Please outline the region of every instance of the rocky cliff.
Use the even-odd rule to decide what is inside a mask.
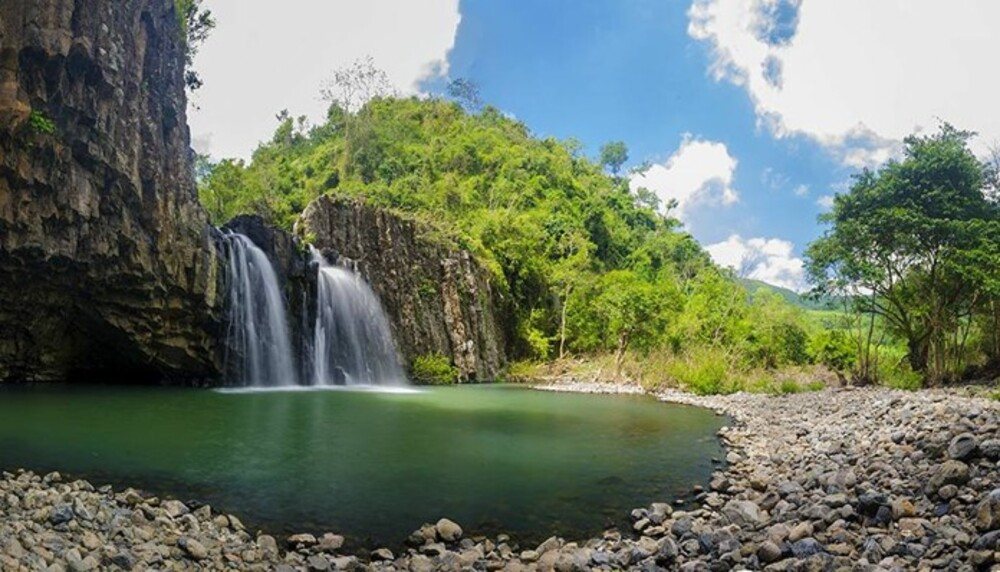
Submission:
[[[295,230],[308,238],[331,260],[341,259],[358,270],[369,282],[379,296],[389,315],[395,337],[407,362],[418,356],[438,353],[449,357],[465,378],[483,381],[494,380],[506,361],[502,319],[504,307],[491,275],[469,252],[449,246],[444,241],[431,238],[431,229],[418,223],[361,203],[321,197],[308,205]]]
[[[218,265],[211,232],[197,198],[191,169],[183,75],[184,56],[173,0],[3,0],[0,4],[0,326],[0,380],[50,380],[82,374],[95,380],[142,381],[149,379],[206,378],[217,376],[216,332]]]

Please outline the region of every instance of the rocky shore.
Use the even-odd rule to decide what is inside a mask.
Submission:
[[[659,393],[659,399],[708,407],[730,416],[735,423],[719,432],[728,449],[725,468],[716,472],[706,488],[691,491],[701,508],[687,511],[674,510],[669,499],[632,511],[633,530],[608,530],[601,538],[572,542],[552,537],[538,546],[520,546],[506,537],[468,537],[457,523],[444,519],[413,532],[405,551],[376,550],[347,555],[341,536],[300,534],[281,539],[247,530],[237,517],[215,513],[211,508],[149,497],[131,489],[118,492],[81,481],[66,482],[59,474],[4,473],[0,481],[0,570],[421,570],[757,570],[1000,570],[1000,402],[940,391],[911,393],[879,389],[831,390],[778,397],[743,394],[702,398],[675,392]],[[635,388],[603,384],[563,384],[545,389],[599,393],[635,392]]]

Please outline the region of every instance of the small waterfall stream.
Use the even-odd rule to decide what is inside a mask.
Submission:
[[[277,274],[268,256],[245,235],[231,231],[222,231],[227,261],[227,285],[228,321],[225,364],[227,377],[235,385],[253,388],[300,386],[407,386],[408,382],[399,363],[388,320],[376,295],[360,276],[346,268],[328,263],[319,251],[311,248],[311,257],[316,266],[315,312],[307,312],[303,304],[301,331],[307,332],[293,343],[290,334],[288,311]],[[300,368],[296,367],[296,355],[301,357]]]
[[[238,378],[242,385],[254,387],[270,387],[297,384],[285,307],[277,276],[266,254],[246,236],[238,233],[228,232],[224,235],[228,261],[228,305],[229,316],[227,336],[228,347],[226,366],[230,377]]]
[[[407,381],[398,361],[396,349],[387,318],[377,297],[365,281],[357,274],[343,267],[329,264],[318,250],[312,249],[313,260],[318,264],[317,291],[317,308],[315,320],[312,354],[312,384],[318,386],[341,385],[406,385]]]

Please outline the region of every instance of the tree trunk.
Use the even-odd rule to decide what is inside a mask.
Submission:
[[[568,287],[564,296],[561,309],[560,324],[559,359],[563,359],[565,355],[566,326],[567,314],[567,308],[571,291]]]
[[[926,373],[928,360],[928,350],[927,345],[924,341],[910,340],[908,343],[908,360],[912,370],[919,373]]]
[[[629,342],[629,332],[625,331],[620,334],[615,356],[615,379],[619,380],[621,377],[622,370],[627,349]]]

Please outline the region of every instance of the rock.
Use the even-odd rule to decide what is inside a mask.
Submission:
[[[278,548],[276,540],[273,536],[263,534],[257,537],[257,545],[265,554],[273,557],[278,554]]]
[[[978,505],[976,509],[976,528],[980,531],[987,532],[1000,528],[1000,489],[993,489]]]
[[[1000,550],[1000,530],[996,530],[984,534],[975,540],[972,547],[977,550]]]
[[[297,231],[313,237],[313,246],[323,252],[332,252],[357,263],[357,269],[377,294],[385,308],[402,355],[409,361],[418,355],[443,354],[457,367],[462,378],[484,381],[496,379],[507,359],[504,330],[504,317],[510,310],[507,301],[497,289],[491,272],[471,252],[424,238],[436,232],[417,219],[352,200],[321,196],[307,205],[296,227]],[[413,309],[420,309],[418,319]]]
[[[190,512],[189,508],[182,502],[177,500],[162,501],[161,506],[168,516],[175,519]]]
[[[529,563],[536,562],[540,556],[538,552],[534,550],[526,550],[521,552],[520,557],[521,560]]]
[[[449,519],[443,518],[436,523],[435,527],[438,538],[446,542],[456,542],[463,536],[463,530],[459,525]]]
[[[307,565],[309,570],[319,572],[323,572],[330,569],[330,561],[324,556],[318,554],[309,556],[306,560]]]
[[[778,545],[770,540],[767,540],[760,544],[757,550],[756,554],[760,561],[766,563],[771,563],[780,559],[782,555],[782,550]]]
[[[958,491],[958,487],[954,485],[949,484],[939,488],[937,493],[940,498],[947,501],[953,498],[957,495]]]
[[[333,552],[340,549],[343,545],[345,540],[343,536],[330,533],[325,533],[319,538],[316,548],[323,552]]]
[[[1000,460],[1000,439],[986,439],[979,445],[980,453],[989,460],[996,461]]]
[[[202,543],[195,539],[185,536],[181,536],[177,542],[178,545],[191,559],[200,561],[208,557],[208,551]]]
[[[386,548],[380,548],[372,551],[372,560],[391,561],[395,559],[394,554],[390,550]]]
[[[978,442],[975,436],[970,433],[963,433],[953,438],[948,447],[948,455],[953,459],[962,460],[966,460],[972,457],[978,449]]]
[[[802,539],[812,536],[814,530],[811,522],[800,522],[790,529],[787,537],[790,542],[794,543]]]
[[[795,542],[791,546],[791,553],[797,558],[807,558],[824,552],[823,546],[816,540],[812,538],[804,538]]]
[[[67,523],[74,519],[74,513],[71,505],[60,505],[53,508],[49,514],[48,521],[53,525],[58,525]]]
[[[306,533],[291,535],[287,540],[289,545],[296,548],[312,547],[317,544],[317,540],[314,535]]]
[[[126,570],[130,570],[136,565],[136,557],[128,550],[120,550],[112,555],[110,558],[111,563],[121,569]]]
[[[928,490],[935,491],[946,485],[963,485],[969,481],[969,467],[964,462],[957,460],[948,460],[940,465],[930,478],[928,482]]]
[[[730,522],[737,525],[754,527],[762,523],[764,518],[758,506],[750,500],[731,500],[723,507],[722,512]]]
[[[168,0],[93,0],[87,8],[90,18],[73,18],[74,6],[51,0],[33,0],[30,5],[0,1],[0,45],[17,63],[4,63],[0,91],[0,220],[0,333],[0,381],[79,380],[73,372],[89,370],[108,382],[145,380],[184,381],[216,377],[221,367],[221,354],[215,348],[222,307],[216,283],[219,259],[211,240],[212,229],[196,195],[186,115],[184,49],[174,3]],[[29,128],[32,111],[52,123],[50,134]]]
[[[553,536],[545,540],[538,546],[536,551],[540,556],[548,552],[559,549],[561,545],[560,541],[557,537]]]
[[[891,502],[892,519],[897,520],[902,518],[911,517],[916,514],[916,509],[912,502],[908,499],[898,499]]]

